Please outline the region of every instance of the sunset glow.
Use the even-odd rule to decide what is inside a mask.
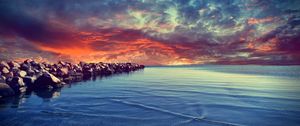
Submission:
[[[34,1],[30,2],[22,1],[2,1],[0,4],[1,13],[0,11],[0,58],[12,60],[31,58],[38,59],[42,57],[45,60],[51,61],[64,60],[72,62],[84,61],[91,62],[133,62],[142,63],[148,65],[174,65],[197,64],[237,64],[241,63],[246,64],[300,64],[299,47],[299,36],[300,31],[299,20],[299,1],[289,1],[282,3],[278,1],[266,1],[252,0],[231,2],[221,1],[209,1],[203,2],[194,0],[180,1],[164,1],[146,0],[122,1],[114,0],[94,1],[92,0],[87,2],[83,1],[78,1],[70,3],[66,1],[53,2],[49,1]],[[247,54],[246,57],[240,55]]]

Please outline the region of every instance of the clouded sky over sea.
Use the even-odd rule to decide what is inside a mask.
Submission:
[[[93,62],[134,62],[149,65],[170,65],[193,64],[208,64],[212,63],[225,64],[300,64],[300,0],[59,0],[55,1],[51,0],[28,0],[24,1],[18,0],[0,0],[0,59],[20,60],[30,58],[48,61],[64,60],[74,62],[82,61]]]

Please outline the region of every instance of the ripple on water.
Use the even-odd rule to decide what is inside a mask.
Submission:
[[[139,73],[134,73],[130,75],[120,75],[107,78],[98,79],[93,81],[79,82],[61,90],[44,92],[32,92],[20,97],[10,98],[0,102],[0,124],[4,126],[13,126],[20,125],[29,126],[34,125],[47,126],[51,125],[66,126],[64,125],[121,126],[128,125],[167,126],[171,125],[178,126],[195,126],[202,125],[206,126],[225,125],[287,125],[291,126],[300,124],[300,93],[299,77],[294,67],[291,69],[272,67],[265,68],[252,66],[241,70],[231,70],[242,68],[231,66],[208,66],[199,66],[203,68],[195,67],[149,67]],[[268,74],[273,72],[280,72],[280,74]],[[267,73],[260,69],[268,70]],[[286,73],[287,76],[280,76]],[[292,69],[292,73],[288,72]]]

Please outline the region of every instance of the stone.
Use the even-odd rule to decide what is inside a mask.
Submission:
[[[57,72],[57,69],[53,67],[51,68],[50,68],[49,72]]]
[[[89,79],[92,77],[95,78],[98,74],[99,76],[134,71],[145,67],[142,65],[131,63],[101,63],[103,62],[95,63],[89,63],[81,62],[78,64],[74,64],[66,62],[61,61],[55,64],[45,63],[47,62],[40,63],[30,59],[29,59],[20,64],[14,61],[10,62],[6,62],[4,61],[0,62],[0,83],[6,83],[13,91],[16,94],[22,93],[27,87],[36,91],[36,89],[44,89],[53,90],[61,87],[65,84],[69,82],[79,81]]]
[[[8,68],[4,67],[3,67],[1,71],[1,73],[6,74],[10,73],[9,72]]]
[[[62,64],[60,65],[65,66],[67,64],[65,62],[61,61],[59,61],[58,64]]]
[[[46,67],[44,64],[40,63],[38,63],[37,66],[38,69],[45,69]]]
[[[28,74],[24,71],[22,70],[18,72],[19,77],[23,77],[22,78],[26,76]]]
[[[4,83],[0,83],[0,98],[3,97],[5,97],[14,96],[15,94],[14,90],[8,85]]]
[[[37,66],[39,64],[35,61],[33,60],[30,62],[31,66]]]
[[[28,69],[26,73],[27,73],[28,76],[34,76],[35,72],[34,70],[30,69]]]
[[[50,73],[44,72],[46,73],[44,73],[40,76],[38,77],[34,83],[34,88],[39,88],[43,89],[47,88],[45,89],[50,88],[57,88],[62,87],[61,82],[62,81]]]
[[[31,62],[33,60],[31,59],[27,59],[23,62],[27,64]]]
[[[20,65],[16,62],[14,61],[10,61],[8,64],[11,68],[16,67],[16,68],[20,68]]]
[[[112,74],[116,71],[112,68],[110,66],[107,70],[108,75],[109,74]]]
[[[19,74],[20,70],[18,68],[14,67],[13,68],[12,67],[10,71],[12,72],[14,76],[19,76]]]
[[[20,69],[26,71],[27,71],[31,68],[30,67],[28,64],[22,63]]]
[[[44,70],[49,71],[51,69],[47,68],[44,68]]]
[[[83,71],[83,76],[86,77],[91,77],[93,74],[93,69],[91,68],[84,68]]]
[[[20,93],[25,92],[26,89],[25,84],[23,81],[24,80],[20,77],[13,77],[11,81],[7,83],[9,84],[8,85],[16,92],[14,93]]]
[[[65,68],[59,68],[57,71],[57,75],[61,77],[68,77],[68,68],[64,67]]]
[[[11,77],[11,78],[15,76],[14,75],[13,72],[9,72],[9,73],[5,75],[7,79],[8,78]]]
[[[1,75],[0,76],[0,83],[5,83],[6,81],[6,77]]]
[[[25,76],[23,79],[24,82],[26,86],[31,88],[33,85],[36,79],[36,77],[34,76]]]
[[[74,65],[73,71],[74,70],[76,72],[80,72],[81,74],[82,70],[82,67],[78,65]]]
[[[35,69],[32,70],[36,73],[45,72],[43,69],[39,70]]]
[[[2,61],[0,63],[0,68],[2,68],[7,67],[5,68],[10,69],[10,66],[6,63],[8,62]]]

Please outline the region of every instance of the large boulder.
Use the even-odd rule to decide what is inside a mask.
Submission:
[[[73,66],[73,70],[75,70],[75,72],[80,72],[81,74],[82,70],[82,67],[76,64]]]
[[[3,67],[1,71],[2,74],[8,74],[9,72],[8,68],[4,67]]]
[[[27,73],[28,76],[32,76],[35,75],[35,71],[31,69],[28,69],[26,73]]]
[[[46,72],[45,72],[40,76],[38,77],[34,83],[34,88],[43,89],[53,88],[57,88],[62,87],[62,85],[61,80],[56,77],[50,73]]]
[[[15,95],[15,93],[12,88],[8,85],[4,83],[0,83],[0,99],[2,97],[6,97]]]
[[[64,78],[69,76],[68,73],[68,71],[69,73],[68,68],[64,67],[65,68],[58,68],[57,70],[57,74],[59,77],[63,77]]]
[[[36,77],[34,76],[25,76],[23,79],[24,82],[27,87],[32,88],[33,85],[36,79]]]
[[[19,68],[15,67],[11,67],[10,71],[13,72],[14,75],[18,75],[18,74],[20,70]]]
[[[28,73],[22,70],[21,69],[18,73],[18,76],[24,78],[27,74]]]
[[[10,69],[10,66],[6,63],[8,62],[2,61],[0,63],[0,67],[1,69],[5,67],[8,69]]]
[[[13,77],[8,83],[8,84],[15,92],[16,93],[21,93],[26,91],[25,83],[24,83],[22,78],[20,77]]]
[[[43,72],[47,72],[43,69],[39,70],[37,69],[33,69],[33,70],[35,73],[36,74]]]
[[[37,63],[34,67],[34,68],[39,70],[44,69],[46,68],[44,64],[40,63]]]
[[[28,71],[30,69],[30,65],[28,64],[22,63],[20,69],[26,71]]]
[[[56,75],[57,69],[55,67],[51,67],[49,70],[49,72],[53,74],[54,72]]]
[[[38,64],[36,61],[32,60],[33,61],[30,61],[31,66],[35,67],[39,65]]]
[[[27,59],[23,62],[26,64],[31,64],[29,63],[34,60],[31,59]]]
[[[16,62],[14,61],[10,61],[8,64],[11,68],[16,67],[16,68],[20,68],[20,65]]]
[[[14,75],[13,72],[9,72],[8,74],[4,74],[6,78],[10,78],[11,76],[11,78],[15,76]]]
[[[93,74],[93,69],[88,67],[84,67],[86,68],[83,68],[83,76],[86,78],[91,77]]]

